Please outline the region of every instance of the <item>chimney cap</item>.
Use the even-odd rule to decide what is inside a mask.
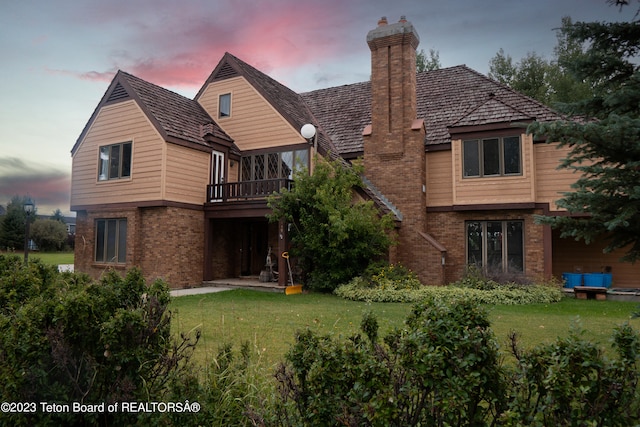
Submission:
[[[398,23],[388,24],[385,16],[378,23],[378,27],[370,31],[367,35],[367,42],[370,43],[377,39],[393,36],[399,34],[404,34],[408,35],[411,34],[416,38],[413,40],[416,48],[419,43],[419,37],[416,30],[410,22],[406,20],[406,16],[403,15]]]

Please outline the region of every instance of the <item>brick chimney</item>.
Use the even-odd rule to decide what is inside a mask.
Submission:
[[[403,218],[399,233],[399,244],[397,248],[397,258],[392,253],[391,262],[399,261],[416,271],[421,268],[412,261],[417,254],[407,253],[415,248],[410,242],[416,239],[418,235],[426,230],[426,198],[424,190],[426,182],[425,133],[423,122],[417,119],[416,84],[416,49],[419,43],[419,37],[412,24],[403,16],[398,23],[389,24],[385,16],[380,20],[377,27],[368,33],[367,42],[371,52],[371,128],[364,132],[364,156],[365,176],[402,212]]]

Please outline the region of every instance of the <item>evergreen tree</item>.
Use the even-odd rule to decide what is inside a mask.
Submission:
[[[417,72],[429,71],[436,70],[441,68],[441,64],[439,58],[439,52],[433,49],[429,49],[429,56],[425,53],[424,49],[417,52],[416,61]]]
[[[0,233],[0,247],[4,249],[24,250],[25,222],[27,217],[24,211],[24,204],[27,200],[27,197],[15,195],[6,207],[6,214],[1,224]],[[32,222],[35,218],[35,210],[30,219]]]
[[[65,217],[64,216],[61,210],[59,208],[55,210],[50,218],[52,220],[54,220],[62,223],[66,225]]]
[[[579,79],[575,74],[571,72],[570,67],[584,55],[582,43],[573,38],[568,37],[567,31],[572,25],[571,17],[563,17],[561,27],[556,30],[557,42],[552,60],[548,60],[534,52],[530,52],[523,58],[515,63],[510,55],[506,54],[502,47],[489,62],[489,77],[547,105],[558,108],[564,104],[574,102],[592,96],[592,88],[588,81]]]
[[[581,239],[588,243],[602,237],[607,241],[606,252],[624,248],[624,260],[633,262],[640,258],[640,69],[637,61],[640,48],[640,24],[634,21],[613,23],[583,22],[567,25],[565,29],[569,41],[585,46],[584,54],[565,64],[576,80],[590,84],[594,96],[565,105],[565,111],[572,120],[531,124],[528,131],[570,148],[567,158],[562,161],[561,167],[575,171],[581,176],[573,186],[574,191],[564,194],[558,204],[573,216],[541,217],[540,222],[561,230],[561,236]]]

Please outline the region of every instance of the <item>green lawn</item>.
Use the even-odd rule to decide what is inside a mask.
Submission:
[[[44,252],[29,252],[29,259],[34,259],[38,258],[42,260],[43,263],[48,264],[56,265],[63,264],[74,264],[74,252],[50,252],[52,253]]]
[[[235,290],[217,293],[179,297],[172,300],[174,330],[185,332],[198,328],[202,330],[202,338],[196,356],[199,361],[210,362],[220,346],[225,343],[231,343],[238,347],[242,341],[249,341],[255,351],[268,366],[280,361],[294,340],[294,331],[309,328],[319,333],[347,336],[358,331],[362,313],[369,310],[376,314],[380,325],[382,336],[395,327],[401,327],[411,308],[411,304],[391,303],[367,303],[348,301],[331,295],[315,294],[289,295],[254,291]],[[489,307],[490,317],[495,335],[505,352],[507,348],[507,336],[512,329],[518,332],[523,346],[532,347],[540,343],[553,341],[557,336],[566,335],[572,324],[579,318],[588,338],[608,347],[613,327],[628,320],[638,303],[607,301],[585,301],[568,298],[559,303],[547,305],[505,306]],[[640,319],[630,321],[635,328],[640,328]]]

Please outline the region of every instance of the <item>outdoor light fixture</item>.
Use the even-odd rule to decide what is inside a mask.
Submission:
[[[316,127],[312,124],[306,124],[302,126],[300,131],[301,135],[313,146],[315,152],[317,153],[317,131]]]
[[[303,125],[300,132],[303,137],[308,140],[310,140],[316,136],[316,128],[314,125],[310,124],[307,124]]]
[[[23,205],[24,212],[26,213],[25,229],[24,248],[24,262],[25,266],[28,262],[29,242],[30,217],[34,211],[34,203],[31,198],[27,198]]]

